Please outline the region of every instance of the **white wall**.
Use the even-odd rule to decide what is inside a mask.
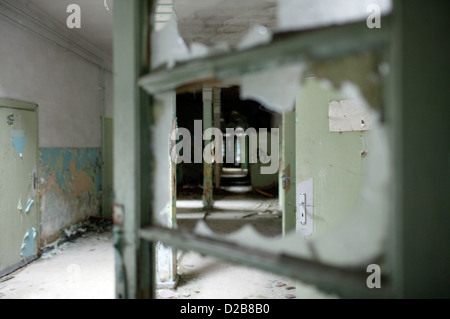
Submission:
[[[0,97],[21,100],[39,104],[39,147],[45,147],[90,148],[101,147],[101,118],[102,106],[101,73],[100,67],[65,49],[60,46],[71,45],[63,43],[55,44],[28,30],[0,15]],[[111,97],[112,81],[110,72],[106,72],[106,94],[107,110],[111,109]],[[17,15],[12,18],[21,23],[26,19]],[[12,17],[15,13],[5,11],[0,6],[0,13],[5,13]],[[37,30],[46,36],[45,32]]]

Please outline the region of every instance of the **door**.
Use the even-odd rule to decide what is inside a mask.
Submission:
[[[36,105],[4,99],[0,99],[0,276],[5,275],[36,258],[39,246],[39,215],[37,189],[38,130],[37,109]]]

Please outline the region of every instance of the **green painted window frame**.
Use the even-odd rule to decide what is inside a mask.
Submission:
[[[435,1],[432,5],[420,0],[394,0],[393,14],[383,20],[383,28],[379,30],[358,29],[357,23],[276,36],[271,44],[231,54],[184,62],[172,69],[147,73],[150,57],[150,34],[153,0],[116,0],[114,25],[115,95],[114,110],[121,123],[115,122],[115,141],[128,152],[126,160],[123,155],[115,157],[115,187],[118,187],[115,215],[125,219],[125,226],[116,225],[115,232],[116,247],[122,260],[117,263],[117,280],[118,296],[133,298],[152,297],[154,293],[152,244],[160,240],[176,247],[196,250],[230,260],[280,272],[294,268],[298,270],[299,279],[310,279],[313,284],[323,281],[328,288],[345,296],[363,296],[350,284],[354,280],[359,280],[361,272],[341,277],[340,268],[320,268],[325,265],[311,264],[307,261],[250,250],[221,241],[156,227],[153,222],[153,201],[142,194],[152,194],[153,171],[147,164],[152,155],[148,148],[147,128],[154,124],[147,114],[153,95],[159,92],[174,91],[198,80],[195,85],[262,69],[304,59],[323,59],[387,45],[391,70],[387,82],[387,92],[383,99],[390,132],[394,176],[392,181],[393,201],[389,203],[390,219],[387,258],[392,287],[379,296],[386,297],[449,296],[448,279],[442,278],[442,270],[450,267],[450,257],[447,246],[449,217],[448,210],[448,143],[441,137],[449,131],[445,112],[448,108],[449,93],[447,85],[434,85],[435,80],[448,78],[448,64],[449,46],[442,45],[448,37],[443,26],[448,25],[446,1]],[[433,51],[433,57],[426,56]]]
[[[208,84],[253,72],[279,67],[287,63],[327,59],[365,51],[383,49],[387,48],[389,40],[389,17],[385,17],[383,21],[386,27],[378,30],[368,29],[365,21],[346,25],[278,35],[269,44],[238,52],[183,62],[169,70],[158,70],[142,76],[137,83],[150,95],[175,91],[179,88],[194,86],[203,83]],[[387,280],[384,279],[383,290],[369,290],[366,285],[367,274],[366,269],[349,269],[334,267],[312,261],[290,256],[275,254],[260,250],[250,249],[214,239],[155,226],[141,228],[139,232],[140,238],[153,242],[161,241],[168,245],[184,250],[192,250],[224,259],[314,283],[320,289],[327,292],[338,292],[342,295],[375,298],[384,298],[392,296],[393,292]]]

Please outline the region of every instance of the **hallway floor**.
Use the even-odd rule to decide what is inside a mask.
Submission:
[[[86,233],[74,240],[66,243],[58,249],[51,251],[33,263],[7,276],[0,279],[0,299],[110,299],[115,297],[113,236],[111,230],[100,233]],[[203,256],[195,252],[184,252],[178,251],[178,266],[179,282],[176,289],[157,289],[157,298],[198,299],[264,299],[329,298],[309,285],[297,284],[294,280],[256,269],[230,263],[207,256]],[[251,198],[246,195],[228,195],[215,197],[215,210],[209,213],[201,212],[201,201],[186,197],[182,197],[177,201],[178,223],[179,228],[192,229],[198,220],[203,219],[211,229],[218,233],[230,233],[240,228],[245,223],[251,223],[262,235],[275,237],[281,235],[281,220],[276,199],[269,199],[258,196]]]
[[[7,276],[0,279],[0,299],[107,299],[114,298],[114,256],[112,231],[103,233],[90,233],[64,245],[55,254],[48,258],[41,258]]]

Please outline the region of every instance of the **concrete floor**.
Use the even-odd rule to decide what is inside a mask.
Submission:
[[[41,258],[25,267],[7,276],[0,279],[0,299],[105,299],[114,298],[114,261],[113,240],[111,231],[99,234],[93,233],[84,235],[70,243],[58,253],[47,259]]]
[[[100,233],[87,233],[63,246],[55,255],[47,254],[45,259],[41,258],[27,266],[7,276],[0,279],[0,299],[109,299],[115,297],[113,237],[111,231]],[[180,279],[177,289],[157,289],[157,298],[200,299],[265,299],[322,298],[331,297],[317,291],[314,287],[297,283],[291,279],[255,269],[227,262],[193,252],[178,252],[178,272]],[[262,235],[275,237],[281,235],[281,221],[277,200],[245,194],[223,194],[215,198],[215,211],[207,213],[201,211],[201,201],[193,199],[192,196],[183,197],[177,202],[178,218],[178,228],[192,229],[198,220],[203,219],[214,232],[225,234],[237,230],[246,223],[251,223]]]

